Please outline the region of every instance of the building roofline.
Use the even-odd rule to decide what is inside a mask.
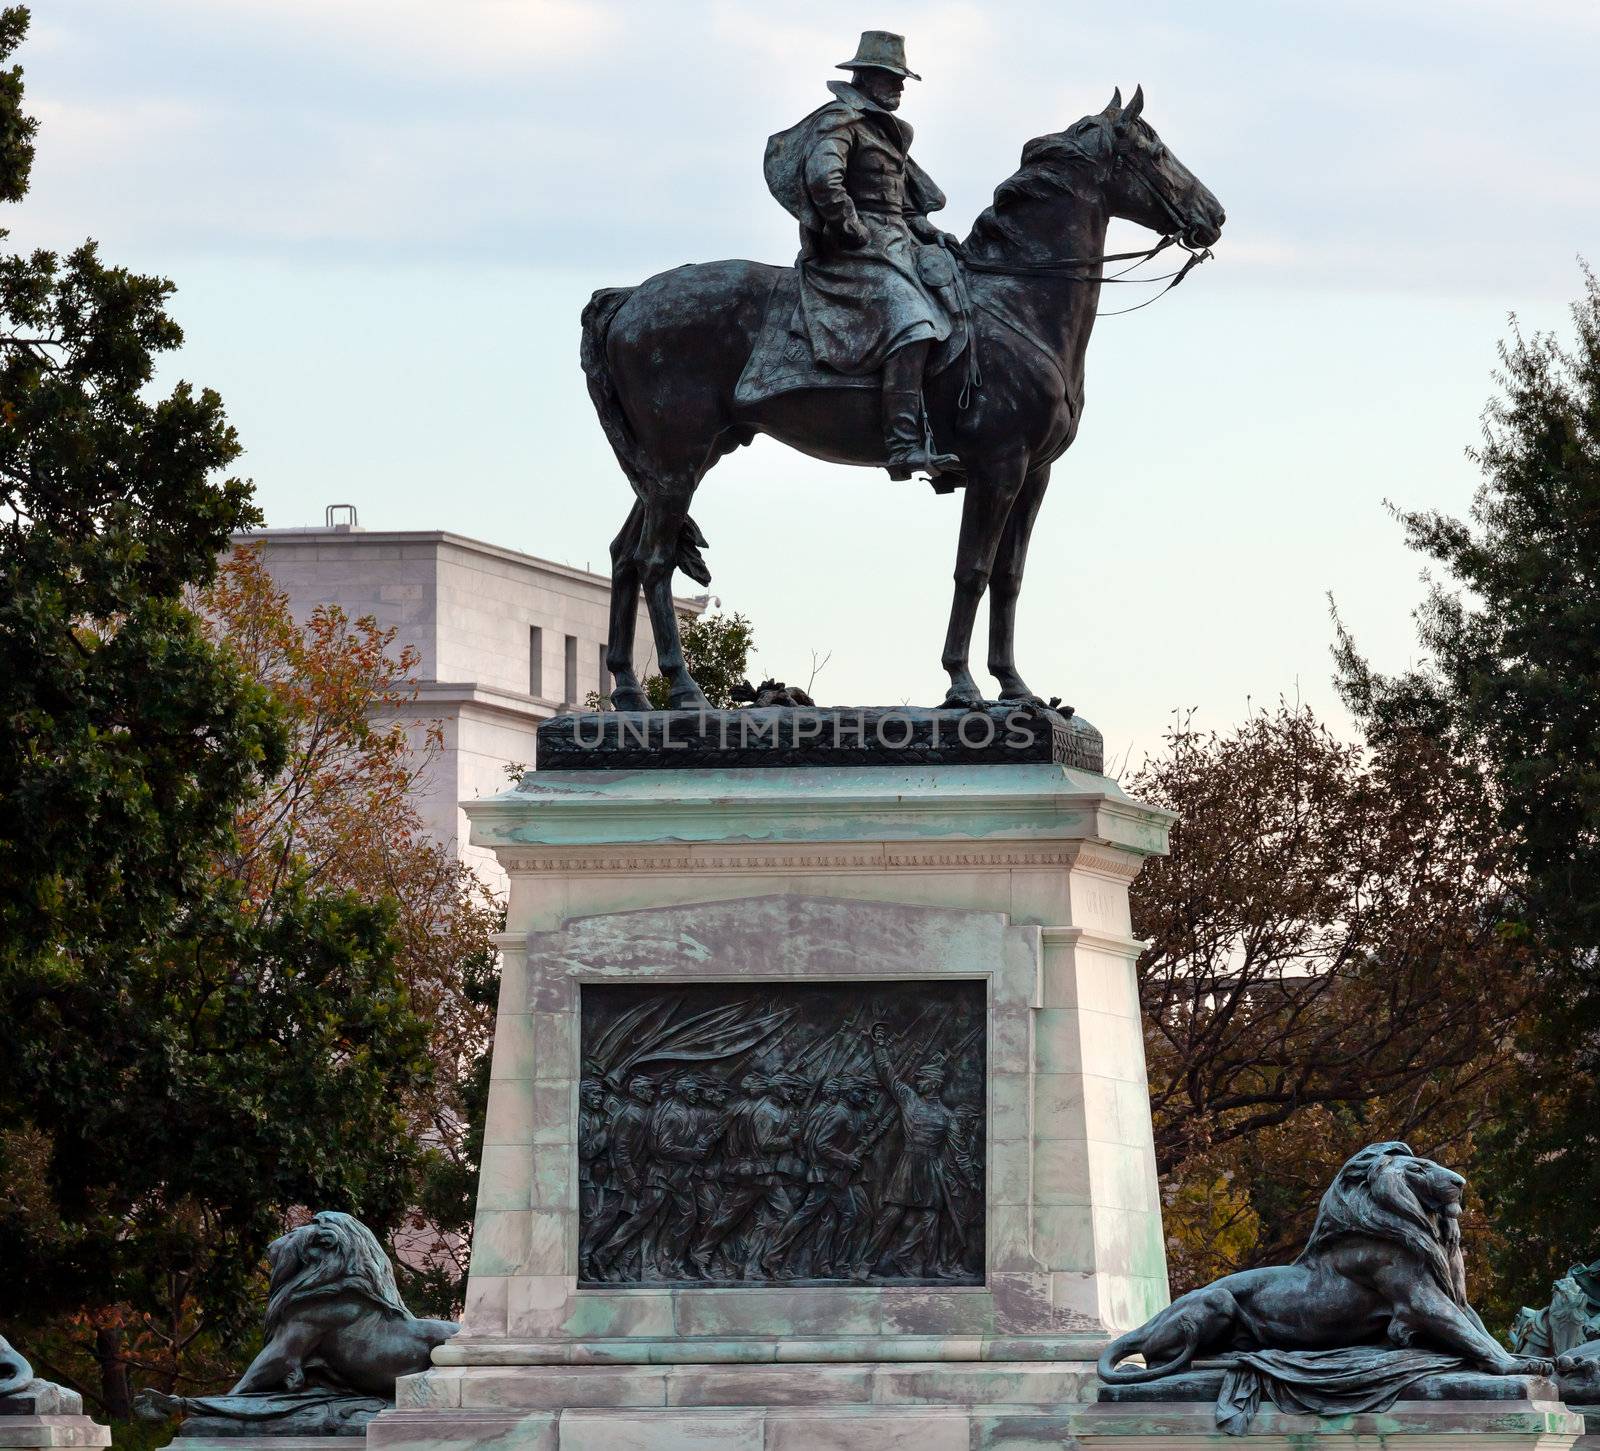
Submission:
[[[590,583],[609,590],[611,582],[610,574],[599,574],[449,531],[439,530],[415,531],[368,530],[343,526],[327,527],[306,526],[238,531],[230,536],[235,544],[266,543],[336,543],[357,542],[365,544],[446,544],[521,565],[529,566],[576,581]],[[674,604],[681,610],[703,615],[709,604],[710,595],[684,596],[674,595]]]

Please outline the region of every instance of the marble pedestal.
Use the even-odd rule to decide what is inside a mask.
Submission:
[[[185,1436],[181,1434],[169,1444],[179,1451],[342,1451],[358,1451],[362,1444],[362,1435],[251,1435],[233,1436],[208,1434]]]
[[[51,1382],[35,1379],[12,1394],[0,1397],[0,1451],[9,1451],[13,1448],[52,1448],[105,1447],[110,1445],[110,1427],[97,1423],[84,1413],[79,1393]]]
[[[1464,1451],[1568,1451],[1584,1431],[1584,1418],[1562,1405],[1554,1383],[1529,1376],[1524,1397],[1512,1400],[1401,1400],[1384,1412],[1321,1418],[1280,1412],[1268,1405],[1256,1414],[1247,1435],[1229,1436],[1216,1429],[1214,1405],[1203,1402],[1152,1402],[1104,1403],[1085,1408],[1074,1424],[1076,1441],[1086,1451],[1302,1451]]]
[[[1006,1448],[1060,1443],[1093,1391],[1092,1358],[1110,1335],[1141,1322],[1168,1300],[1127,892],[1145,857],[1164,851],[1170,817],[1127,798],[1109,778],[1039,762],[1019,765],[530,773],[513,793],[466,805],[476,845],[491,847],[511,880],[502,979],[470,1278],[462,1334],[434,1351],[434,1369],[399,1382],[396,1407],[368,1426],[372,1444],[469,1447],[493,1441],[524,1451],[711,1446],[753,1451]],[[585,986],[626,983],[856,986],[981,983],[985,1047],[982,1276],[973,1285],[580,1285],[577,1154],[580,1006]]]
[[[73,1415],[0,1416],[0,1451],[8,1451],[12,1448],[108,1447],[110,1443],[110,1428],[95,1422],[89,1416]]]

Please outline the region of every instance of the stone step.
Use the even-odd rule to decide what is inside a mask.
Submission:
[[[923,1406],[781,1407],[608,1409],[578,1407],[521,1414],[485,1411],[386,1413],[369,1427],[368,1446],[393,1451],[474,1451],[492,1442],[498,1451],[1040,1451],[1070,1448],[1080,1405],[1052,1410],[946,1404]]]
[[[429,1376],[401,1382],[399,1410],[439,1412],[496,1408],[523,1410],[624,1407],[849,1406],[1001,1405],[1018,1407],[1055,1406],[1091,1400],[1097,1384],[1092,1364],[1019,1361],[760,1365],[591,1365],[437,1368]]]

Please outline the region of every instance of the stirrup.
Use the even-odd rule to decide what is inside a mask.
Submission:
[[[930,450],[912,453],[901,457],[892,457],[883,465],[892,480],[905,481],[920,473],[936,478],[947,472],[963,472],[960,458],[955,455],[935,453]]]

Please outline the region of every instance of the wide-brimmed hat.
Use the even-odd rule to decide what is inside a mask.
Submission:
[[[838,65],[836,69],[847,70],[873,68],[885,70],[904,78],[921,80],[921,76],[906,67],[905,41],[902,35],[880,30],[862,31],[855,57]]]

